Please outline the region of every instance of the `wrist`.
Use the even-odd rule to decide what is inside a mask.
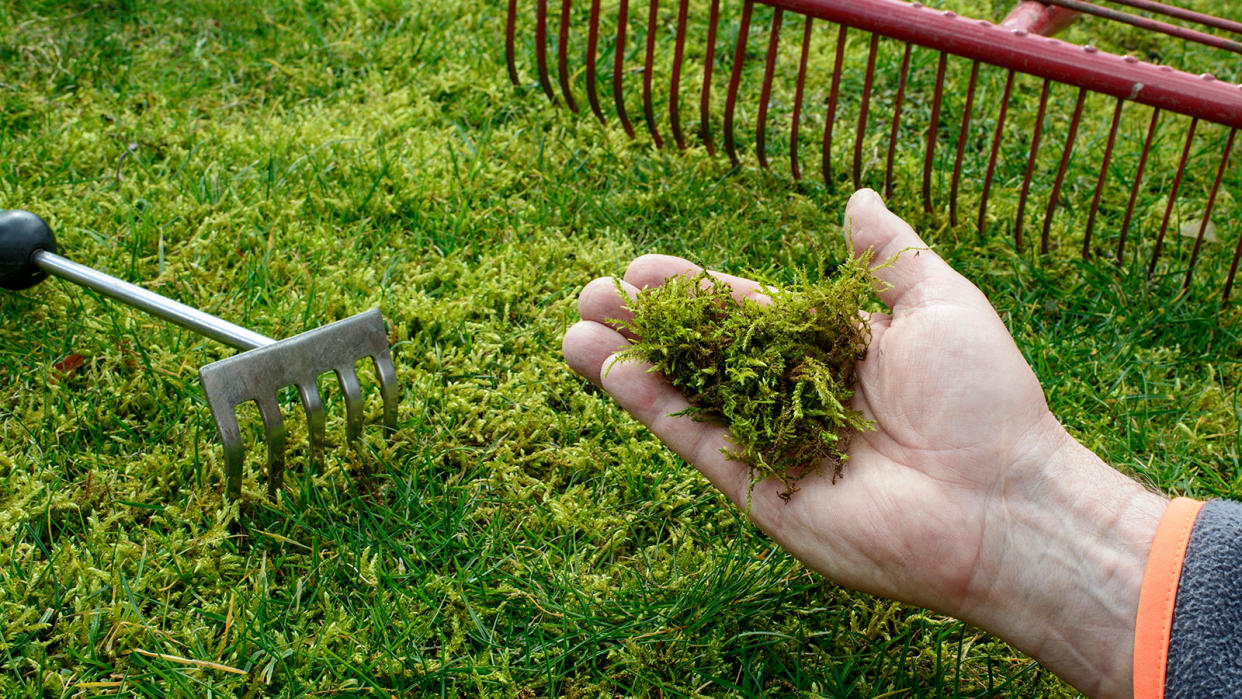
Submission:
[[[995,534],[984,538],[992,550],[981,551],[978,573],[991,579],[981,580],[963,617],[1001,636],[1086,694],[1097,697],[1132,695],[1134,629],[1141,585],[1152,538],[1169,499],[1151,492],[1113,469],[1061,430],[1062,440],[1039,462],[1014,470],[1028,475],[999,497],[992,516]]]

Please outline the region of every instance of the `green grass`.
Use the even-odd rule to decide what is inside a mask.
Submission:
[[[841,261],[840,210],[846,192],[745,168],[735,173],[700,150],[672,155],[545,104],[523,53],[524,86],[508,86],[500,43],[504,18],[494,2],[72,2],[0,0],[0,207],[33,209],[54,224],[66,255],[273,336],[286,336],[377,306],[387,316],[402,388],[399,430],[389,438],[372,425],[361,450],[331,449],[322,475],[307,473],[295,452],[286,490],[267,500],[257,414],[245,415],[252,457],[241,502],[224,502],[220,452],[195,370],[231,352],[57,280],[0,299],[0,688],[9,696],[214,696],[387,694],[517,696],[705,695],[960,696],[1073,694],[1034,663],[993,638],[953,620],[831,586],[774,548],[697,475],[562,363],[558,348],[580,286],[648,250],[680,254],[732,271],[790,280],[796,267],[818,276]],[[1218,209],[1222,242],[1209,250],[1188,294],[1178,296],[1187,247],[1180,238],[1150,283],[1143,273],[1169,173],[1161,171],[1148,186],[1135,256],[1122,265],[1076,259],[1078,204],[1059,221],[1053,255],[1018,254],[1001,224],[988,237],[944,224],[944,195],[935,216],[918,217],[933,244],[992,298],[1043,382],[1054,413],[1105,460],[1167,492],[1241,498],[1238,309],[1220,304],[1221,261],[1237,239],[1232,196]],[[991,206],[1004,221],[1026,162],[1019,141],[1010,141]],[[1181,216],[1193,217],[1214,172],[1207,139]],[[973,197],[989,133],[986,109],[967,159]],[[915,192],[921,149],[900,157],[898,191]],[[1079,202],[1095,185],[1086,164],[1062,198]],[[292,445],[305,442],[295,399],[286,395]],[[329,389],[332,439],[341,442],[343,408]],[[1101,149],[1098,118],[1079,137],[1085,153]],[[1177,124],[1161,133],[1161,156],[1179,149]],[[379,397],[365,374],[370,423],[379,423]],[[1074,95],[1056,90],[1058,134]],[[912,83],[923,84],[935,61],[920,53]],[[1012,123],[1014,139],[1030,117],[1029,101]],[[891,79],[894,57],[886,47],[879,70]],[[984,88],[994,104],[998,75],[987,73]],[[957,3],[992,17],[991,3]],[[920,207],[910,196],[894,204],[911,213]]]

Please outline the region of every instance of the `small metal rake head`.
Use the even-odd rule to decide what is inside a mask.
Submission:
[[[277,392],[287,386],[296,386],[307,416],[310,460],[317,465],[322,463],[322,449],[325,439],[325,413],[317,382],[319,376],[330,371],[336,375],[346,406],[346,439],[353,443],[360,435],[363,415],[362,394],[355,368],[356,361],[369,357],[373,360],[383,399],[385,424],[392,429],[396,422],[397,383],[383,319],[379,311],[371,310],[337,322],[203,366],[198,373],[222,440],[229,496],[235,497],[240,493],[244,453],[236,412],[237,406],[252,401],[258,405],[267,437],[269,494],[284,480],[286,430],[277,400]]]
[[[1242,44],[1226,34],[1242,31],[1242,24],[1148,0],[1109,0],[1116,4],[1204,26],[1214,34],[1074,0],[1025,1],[1000,25],[902,0],[617,0],[604,9],[600,0],[509,0],[505,54],[512,83],[525,86],[517,68],[518,24],[532,20],[538,85],[550,101],[580,111],[573,84],[584,79],[587,105],[601,123],[607,121],[599,92],[611,84],[614,117],[631,137],[637,133],[626,104],[625,83],[641,73],[642,118],[653,145],[686,147],[693,133],[710,154],[720,147],[736,167],[742,144],[734,133],[745,115],[744,94],[758,92],[753,127],[755,156],[761,168],[774,170],[773,147],[786,150],[791,177],[803,178],[806,151],[814,151],[825,186],[871,183],[890,197],[898,185],[893,162],[918,148],[923,151],[921,194],[925,213],[945,208],[953,225],[972,197],[977,204],[977,228],[981,235],[996,218],[988,197],[1016,201],[1011,233],[1020,250],[1036,196],[1045,198],[1039,251],[1049,252],[1054,218],[1080,238],[1083,258],[1098,254],[1124,260],[1129,240],[1131,257],[1149,255],[1148,276],[1154,273],[1181,195],[1198,216],[1198,235],[1186,257],[1183,287],[1189,286],[1220,190],[1236,189],[1240,179],[1228,163],[1237,128],[1242,128],[1242,87],[1205,73],[1195,74],[1046,37],[1083,13],[1239,54]],[[1140,240],[1131,225],[1155,208],[1164,212],[1155,241]],[[682,83],[699,88],[697,122],[683,126]],[[1162,166],[1147,156],[1185,134],[1180,161]],[[1242,254],[1241,235],[1223,289],[1228,299]],[[788,139],[773,138],[768,122],[788,118]],[[781,33],[800,35],[800,50],[783,51]],[[1106,238],[1092,233],[1105,221],[1124,221]],[[1054,113],[1067,94],[1074,108],[1068,121]],[[814,123],[823,135],[808,144],[799,131]],[[667,103],[667,131],[658,124],[659,101]],[[657,47],[671,44],[672,61],[657,60]],[[777,96],[782,73],[796,87]],[[571,55],[585,58],[585,71],[571,69]],[[1104,129],[1087,127],[1083,115],[1097,116]],[[1153,189],[1167,194],[1167,204],[1150,202]],[[856,50],[847,51],[847,43],[865,49],[865,68]],[[723,119],[716,119],[711,110],[723,100]],[[1146,137],[1131,134],[1135,123],[1146,127]],[[766,18],[766,36],[751,36]],[[1091,142],[1074,147],[1080,133],[1088,134]],[[1158,126],[1175,137],[1154,139]],[[933,172],[951,166],[952,174],[942,179]],[[837,25],[830,31],[816,31],[824,22]],[[1060,140],[1059,157],[1046,157]],[[1229,259],[1217,257],[1217,271]],[[952,91],[965,82],[964,95]]]

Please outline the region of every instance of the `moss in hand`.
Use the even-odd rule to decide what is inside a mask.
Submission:
[[[772,476],[786,486],[781,495],[787,499],[798,490],[797,481],[806,474],[831,469],[833,481],[841,475],[852,434],[875,427],[856,410],[847,407],[855,385],[855,362],[865,356],[871,330],[859,309],[871,293],[873,281],[866,257],[844,263],[834,277],[785,289],[763,288],[771,303],[735,298],[729,285],[706,274],[669,278],[663,285],[642,290],[628,307],[634,320],[622,323],[640,338],[622,353],[624,358],[646,360],[686,396],[690,405],[682,414],[728,426],[733,447],[725,451],[727,457],[750,464],[753,484]]]

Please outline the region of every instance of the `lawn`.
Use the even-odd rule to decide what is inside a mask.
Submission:
[[[755,168],[750,144],[741,169],[700,149],[654,150],[643,131],[636,72],[629,87],[638,139],[546,103],[535,78],[530,35],[519,46],[521,86],[510,86],[503,59],[504,5],[493,0],[320,2],[213,0],[0,1],[0,207],[35,210],[57,230],[63,254],[277,338],[378,307],[385,314],[402,388],[398,430],[385,435],[374,377],[363,371],[369,425],[359,449],[345,449],[340,396],[328,389],[330,448],[321,474],[304,466],[306,435],[295,394],[284,395],[293,448],[285,489],[268,499],[257,410],[243,413],[250,460],[241,500],[223,498],[222,458],[196,369],[233,352],[58,280],[0,298],[0,692],[8,696],[290,696],[363,694],[437,696],[966,696],[1075,694],[1035,663],[991,636],[952,619],[833,586],[782,553],[691,469],[563,364],[558,352],[579,288],[593,277],[620,273],[633,256],[658,250],[778,282],[831,272],[847,253],[839,227],[849,176],[843,168],[834,187]],[[1186,125],[1171,118],[1152,148],[1162,164],[1147,181],[1123,262],[1078,257],[1085,206],[1061,204],[1051,254],[1016,248],[1011,232],[1039,83],[1022,77],[992,195],[990,233],[948,222],[945,190],[956,132],[938,152],[935,211],[921,213],[919,131],[935,55],[915,52],[903,137],[917,145],[898,151],[896,209],[915,218],[937,250],[989,295],[1043,383],[1054,414],[1103,459],[1165,493],[1242,498],[1239,308],[1219,298],[1237,235],[1237,157],[1214,218],[1219,227],[1187,292],[1180,292],[1191,241],[1174,231],[1151,279],[1146,268]],[[1111,109],[1092,97],[1061,202],[1089,201]],[[1148,112],[1127,112],[1098,246],[1112,248]],[[962,202],[976,201],[1004,73],[984,71],[976,133],[967,149]],[[1224,129],[1204,127],[1173,226],[1201,217]],[[1100,39],[1173,63],[1197,61],[1228,80],[1232,57],[1173,48],[1136,32],[1112,30]],[[793,42],[785,40],[772,137],[773,162],[787,154]],[[831,56],[825,47],[813,56],[807,160],[815,163]],[[1061,145],[1052,134],[1037,164],[1032,226],[1040,224]],[[890,114],[899,53],[886,43],[879,57],[875,115]],[[866,136],[867,182],[879,187],[888,129]],[[1047,133],[1063,135],[1075,94],[1055,88]],[[768,10],[758,10],[747,85],[759,77]],[[944,0],[936,4],[996,19],[1008,2]],[[966,64],[951,63],[946,103],[959,111]],[[857,108],[858,70],[844,76],[845,111]],[[853,36],[848,60],[866,58],[866,39]],[[1231,2],[1202,0],[1197,7],[1236,14]],[[751,96],[738,143],[754,134]],[[852,129],[842,128],[841,154],[852,153]]]

